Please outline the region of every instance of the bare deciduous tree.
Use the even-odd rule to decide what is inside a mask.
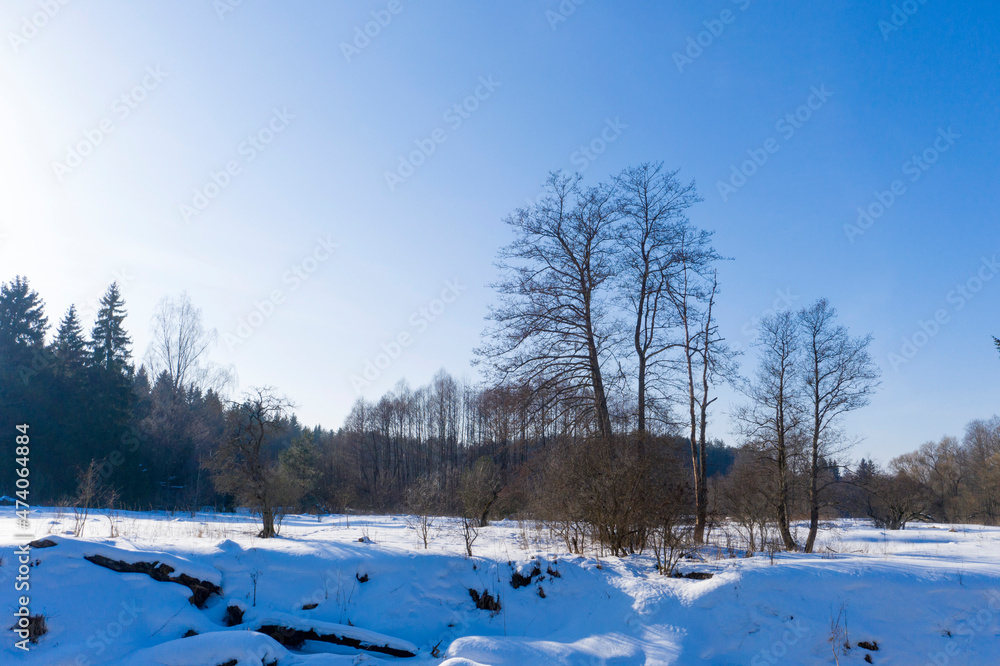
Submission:
[[[221,391],[232,382],[232,372],[203,362],[206,352],[216,343],[217,335],[216,330],[206,330],[202,322],[201,310],[193,306],[186,292],[176,300],[166,297],[159,302],[152,324],[152,341],[146,356],[155,377],[165,370],[171,379],[174,389],[189,388],[192,384]]]
[[[791,465],[796,435],[803,421],[802,386],[797,375],[801,354],[799,332],[795,315],[787,310],[763,318],[760,323],[757,344],[761,351],[756,377],[743,388],[751,403],[738,409],[736,415],[742,433],[750,444],[758,446],[775,467],[777,490],[775,498],[778,529],[786,550],[795,550],[797,546],[790,529]]]
[[[617,243],[618,262],[617,276],[618,288],[633,320],[632,341],[636,357],[637,431],[646,433],[648,408],[657,370],[665,363],[667,353],[680,343],[671,335],[677,324],[677,317],[668,297],[668,282],[674,279],[684,235],[688,232],[686,209],[701,200],[695,189],[694,183],[684,184],[679,181],[676,171],[664,171],[662,163],[645,163],[625,170],[615,179],[616,206],[621,217]]]
[[[505,276],[494,286],[500,294],[501,304],[491,309],[490,318],[494,323],[485,333],[486,343],[477,351],[495,372],[499,384],[510,381],[543,389],[555,389],[559,395],[589,402],[595,428],[600,436],[611,436],[612,429],[602,365],[610,354],[613,330],[605,296],[614,270],[612,246],[615,216],[610,187],[580,188],[577,179],[554,173],[547,182],[548,194],[537,204],[517,211],[507,219],[516,239],[501,252],[499,266]]]
[[[718,374],[728,374],[731,370],[727,361],[732,356],[722,345],[713,316],[715,298],[718,290],[717,276],[712,264],[720,258],[711,246],[709,233],[685,226],[681,235],[676,261],[678,267],[666,284],[666,292],[674,309],[679,326],[681,359],[680,381],[676,383],[685,396],[696,504],[694,539],[699,544],[703,542],[707,518],[707,486],[706,435],[708,410],[715,399],[710,397],[710,391]]]
[[[810,307],[802,310],[798,315],[803,343],[802,368],[808,407],[808,432],[810,440],[809,489],[810,529],[803,551],[812,553],[818,529],[821,494],[826,486],[821,486],[822,461],[831,455],[836,433],[834,427],[838,419],[846,413],[866,406],[879,383],[879,372],[868,351],[872,339],[871,335],[852,339],[846,328],[835,323],[836,311],[825,299],[820,299]]]

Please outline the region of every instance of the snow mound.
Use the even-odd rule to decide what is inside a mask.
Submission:
[[[305,640],[321,640],[339,645],[344,645],[371,652],[385,653],[395,656],[412,656],[417,654],[418,648],[413,643],[361,628],[340,624],[320,621],[280,612],[271,612],[244,623],[258,632],[272,633],[263,629],[270,627],[293,631],[281,631],[282,635],[287,636],[293,641],[297,638],[294,633],[313,634],[319,638],[308,636]]]
[[[258,666],[262,663],[276,660],[284,666],[290,653],[270,637],[259,633],[246,631],[224,631],[203,634],[169,641],[150,648],[139,650],[123,662],[121,666],[205,666],[226,663],[236,658],[238,666],[251,665]]]
[[[165,564],[171,568],[176,575],[185,574],[192,577],[221,587],[222,573],[213,566],[182,557],[158,551],[139,550],[134,548],[127,549],[120,546],[55,535],[48,535],[45,540],[53,542],[55,546],[32,549],[32,556],[44,561],[51,557],[77,557],[81,559],[88,557],[101,556],[113,560],[134,564],[142,562]]]

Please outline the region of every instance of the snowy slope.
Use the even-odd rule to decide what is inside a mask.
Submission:
[[[122,537],[108,540],[108,518],[92,518],[83,540],[66,535],[72,517],[43,509],[32,517],[36,538],[50,538],[58,545],[31,551],[31,611],[45,613],[50,631],[28,654],[14,647],[14,633],[0,647],[0,662],[32,664],[224,664],[341,664],[398,662],[455,666],[545,664],[833,664],[832,626],[839,623],[853,649],[837,655],[841,664],[928,664],[1000,664],[1000,528],[924,526],[893,534],[846,521],[823,533],[824,554],[729,559],[706,554],[705,561],[686,561],[681,569],[714,573],[710,580],[667,579],[656,575],[650,557],[605,558],[569,556],[542,530],[507,521],[486,529],[474,546],[476,558],[466,559],[456,524],[442,518],[429,550],[424,550],[403,517],[346,517],[289,517],[279,539],[259,540],[248,517],[206,514],[169,516],[161,513],[125,514],[120,523]],[[180,583],[158,581],[144,573],[120,573],[85,560],[96,553],[114,561],[166,563],[172,570],[221,587],[221,594],[210,595],[201,610],[190,602],[192,590]],[[12,613],[16,607],[13,509],[0,508],[0,599]],[[476,609],[469,589],[492,594],[502,604],[499,612]],[[286,637],[317,636],[285,647],[259,629],[287,627]],[[511,583],[514,570],[528,576],[535,567],[541,573],[516,590]],[[226,614],[230,605],[244,611],[239,623],[227,627]],[[413,658],[391,657],[371,646],[416,652]],[[364,647],[325,643],[328,636]],[[878,645],[877,652],[857,646],[860,641]]]

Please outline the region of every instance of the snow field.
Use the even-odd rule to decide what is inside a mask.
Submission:
[[[706,548],[699,559],[684,559],[680,570],[713,573],[709,580],[670,579],[657,575],[651,555],[616,558],[570,555],[543,527],[506,520],[484,529],[474,546],[475,558],[466,559],[457,521],[440,518],[427,551],[404,517],[290,516],[277,539],[260,540],[249,516],[209,514],[122,513],[119,518],[120,537],[111,540],[107,515],[92,516],[81,539],[71,537],[72,514],[41,508],[33,513],[34,538],[55,540],[56,546],[31,550],[31,612],[45,614],[49,631],[28,653],[15,648],[13,631],[0,647],[0,663],[51,664],[207,665],[276,663],[280,666],[398,662],[455,666],[555,664],[863,664],[974,664],[1000,664],[1000,528],[917,524],[903,532],[884,532],[855,521],[837,521],[821,532],[820,553],[726,558],[727,548]],[[162,562],[181,573],[221,586],[201,610],[190,602],[191,589],[141,573],[119,573],[85,560],[91,554],[128,562]],[[345,636],[370,644],[412,649],[416,657],[404,658],[313,640],[287,648],[255,629],[268,624]],[[0,508],[0,597],[11,614],[16,607],[16,545],[13,509]],[[479,610],[469,589],[496,597],[500,611]],[[231,628],[224,622],[229,605],[245,611],[241,622]],[[728,541],[719,529],[711,536],[718,545]]]

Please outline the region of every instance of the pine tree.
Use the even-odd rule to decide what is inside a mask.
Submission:
[[[96,367],[126,373],[130,370],[129,362],[131,355],[129,347],[132,341],[125,331],[123,323],[127,313],[117,283],[113,282],[99,302],[101,306],[91,334],[91,349],[93,362]]]
[[[66,314],[60,323],[52,348],[64,371],[71,375],[78,372],[86,366],[87,358],[87,345],[75,306],[71,305]]]

